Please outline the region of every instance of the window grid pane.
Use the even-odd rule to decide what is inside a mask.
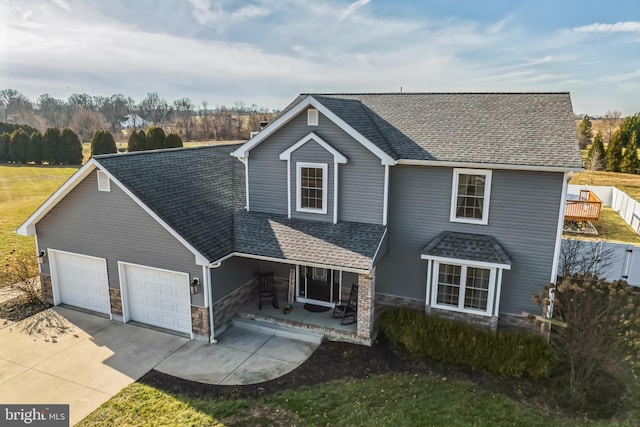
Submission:
[[[488,298],[490,275],[490,270],[481,268],[468,267],[467,271],[465,291],[465,300],[464,307],[472,309],[486,310],[487,306]]]
[[[437,298],[437,303],[447,305],[458,306],[460,291],[460,283],[461,267],[447,264],[441,264],[439,268],[439,274]]]
[[[458,174],[458,191],[456,203],[456,217],[465,218],[482,219],[484,199],[485,183],[485,175],[478,175]]]
[[[323,209],[323,168],[311,168],[303,167],[301,170],[301,207],[304,208]]]

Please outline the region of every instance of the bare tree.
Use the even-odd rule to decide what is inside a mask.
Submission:
[[[0,106],[2,106],[4,110],[4,120],[2,121],[15,123],[19,122],[23,123],[27,123],[27,120],[33,118],[34,111],[33,110],[33,105],[29,99],[19,92],[13,89],[4,89],[0,91]]]
[[[620,124],[622,120],[622,112],[615,110],[613,111],[607,111],[602,118],[604,125],[604,143],[607,144],[611,141],[613,134]]]
[[[604,272],[610,266],[617,261],[616,257],[612,249],[607,249],[603,241],[591,241],[575,239],[563,239],[562,241],[559,259],[559,267],[560,275],[564,277],[576,274],[584,275],[591,274],[598,276]]]
[[[185,140],[189,140],[192,138],[193,124],[194,106],[189,98],[180,98],[182,99],[175,100],[173,104],[175,117],[175,122],[177,130],[184,136]]]
[[[95,131],[108,129],[109,125],[102,114],[98,112],[84,109],[80,109],[74,113],[70,121],[69,127],[75,131],[80,137],[82,141],[89,141],[93,135]]]
[[[46,93],[39,96],[36,102],[38,112],[46,121],[48,126],[61,128],[67,125],[66,119],[67,115],[65,109],[65,103],[62,99],[57,99]]]
[[[140,111],[144,118],[156,125],[161,126],[164,122],[169,111],[169,106],[164,98],[162,98],[155,92],[151,92],[139,103]]]

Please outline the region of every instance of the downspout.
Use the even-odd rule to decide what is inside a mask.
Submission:
[[[213,298],[212,294],[211,273],[210,269],[215,268],[219,268],[221,265],[221,261],[207,266],[202,266],[205,271],[205,284],[207,296],[209,303],[209,325],[210,331],[209,344],[217,344],[217,339],[215,338],[214,327],[214,321]]]

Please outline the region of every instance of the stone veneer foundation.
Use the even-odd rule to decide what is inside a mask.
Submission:
[[[370,340],[373,338],[374,332],[375,298],[375,268],[371,274],[358,274],[358,294],[357,327],[357,335],[359,339]]]
[[[209,311],[207,307],[195,306],[192,305],[191,308],[192,328],[192,332],[197,335],[205,336],[206,337],[210,336]]]
[[[40,273],[40,282],[44,298],[50,304],[54,303],[53,297],[53,293],[51,277],[50,274]]]
[[[109,292],[111,312],[114,315],[122,316],[123,314],[122,302],[121,293],[120,289],[109,288]]]
[[[225,297],[213,304],[214,322],[214,335],[216,329],[225,327],[227,323],[239,310],[243,306],[249,302],[252,298],[257,301],[257,277],[251,280]]]

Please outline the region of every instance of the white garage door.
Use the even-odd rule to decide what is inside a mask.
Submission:
[[[120,263],[121,276],[125,281],[129,318],[139,322],[184,333],[191,334],[191,315],[189,285],[189,274],[124,263]]]
[[[106,259],[65,252],[49,250],[54,285],[60,296],[55,301],[102,313],[110,314],[110,308]]]

